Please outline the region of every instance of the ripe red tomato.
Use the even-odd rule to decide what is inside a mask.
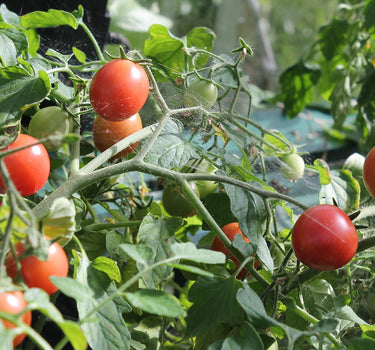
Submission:
[[[222,230],[231,242],[234,238],[237,234],[240,234],[246,242],[250,242],[248,238],[243,234],[239,226],[239,222],[235,222],[225,225]],[[227,256],[231,254],[230,250],[227,248],[225,246],[218,236],[215,237],[211,245],[211,250],[222,252]],[[237,270],[240,267],[241,263],[235,256],[231,255],[230,258],[235,264]],[[240,279],[242,279],[247,275],[247,271],[245,268],[236,276]],[[259,264],[256,260],[253,267],[258,268]]]
[[[305,265],[313,269],[321,271],[326,271],[338,269],[348,263],[356,253],[358,245],[358,237],[356,229],[353,223],[344,211],[336,206],[323,204],[314,206],[308,209],[299,217],[294,226],[292,232],[292,244],[296,257]]]
[[[36,257],[32,255],[27,256],[20,260],[21,268],[21,274],[25,282],[29,288],[33,287],[42,289],[50,295],[56,292],[58,289],[49,279],[50,276],[66,277],[68,275],[69,265],[67,255],[61,246],[56,242],[49,246],[48,251],[48,259],[45,261],[40,260]],[[13,255],[9,254],[6,260],[6,269],[9,276],[14,279],[17,274],[16,266]],[[19,242],[16,246],[16,252],[18,257],[22,255],[25,252],[25,248],[23,244]]]
[[[166,212],[172,216],[188,217],[196,215],[197,211],[195,207],[191,202],[185,195],[181,187],[177,186],[167,186],[163,188],[162,199],[162,203]],[[194,182],[190,182],[190,186],[195,193],[199,196],[199,191],[197,187]]]
[[[41,143],[16,152],[5,157],[4,162],[8,170],[10,177],[19,193],[23,196],[28,196],[36,193],[44,186],[48,179],[50,171],[50,161],[48,153],[46,149]],[[31,136],[24,134],[20,134],[15,141],[2,150],[10,150],[29,145],[38,142],[38,140]],[[0,190],[4,192],[6,190],[4,182],[0,175]]]
[[[89,90],[89,95],[91,104],[95,112],[103,118],[114,121],[117,121],[129,118],[138,112],[143,106],[147,99],[149,90],[149,81],[146,73],[140,65],[131,61],[124,59],[114,59],[103,66],[93,77]]]
[[[364,162],[363,169],[363,178],[366,188],[371,196],[375,198],[375,147],[370,150],[370,151],[366,157]]]
[[[12,314],[18,314],[22,312],[26,308],[27,304],[21,291],[16,291],[12,292],[4,292],[0,294],[0,311]],[[32,318],[32,314],[30,310],[25,312],[22,316],[22,320],[25,324],[30,325]],[[20,334],[14,338],[13,342],[13,346],[15,347],[20,344],[23,340],[27,334]],[[3,319],[2,321],[5,327],[9,329],[12,328],[17,327],[12,323]]]
[[[93,139],[96,146],[100,152],[102,152],[124,138],[142,129],[142,121],[138,113],[129,118],[124,120],[118,121],[111,121],[98,116],[96,118],[93,125]],[[124,157],[131,153],[140,143],[136,142],[111,158],[119,158]]]

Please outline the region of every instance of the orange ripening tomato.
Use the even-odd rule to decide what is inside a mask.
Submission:
[[[226,225],[221,229],[229,239],[231,241],[233,241],[234,237],[238,234],[242,235],[243,239],[247,242],[250,242],[248,238],[244,236],[239,226],[239,222],[234,222]],[[211,245],[211,250],[222,252],[227,256],[232,253],[230,251],[216,235]],[[230,258],[235,264],[237,270],[241,264],[239,260],[235,256],[231,255]],[[245,268],[236,276],[240,279],[242,279],[247,276],[247,271]],[[259,264],[256,260],[253,267],[258,268]]]
[[[22,312],[26,308],[27,304],[21,291],[15,291],[13,292],[6,292],[0,293],[0,311],[5,312],[11,314],[18,314]],[[32,318],[32,314],[30,310],[23,313],[22,317],[22,321],[26,324],[30,326]],[[23,340],[27,334],[22,334],[18,335],[14,338],[13,342],[13,346],[15,347],[20,344]],[[3,319],[2,321],[5,327],[9,329],[17,327],[12,323]]]
[[[98,116],[96,118],[93,125],[93,138],[95,145],[100,152],[103,152],[107,149],[112,146],[119,141],[128,136],[142,129],[142,121],[139,114],[137,113],[129,118],[124,120],[118,121],[111,121]],[[121,158],[126,156],[133,152],[139,143],[137,142],[132,144],[128,147],[112,157],[113,159],[117,158]]]
[[[36,256],[30,255],[20,260],[21,268],[21,274],[25,282],[29,288],[39,288],[44,290],[50,295],[56,292],[59,289],[50,281],[49,277],[54,276],[63,277],[67,277],[69,269],[69,264],[67,256],[63,248],[56,242],[53,242],[48,249],[48,259],[45,261],[39,260]],[[7,257],[6,262],[6,269],[9,276],[14,279],[17,275],[17,270],[15,261],[13,256],[10,252]],[[16,244],[16,253],[19,258],[25,251],[25,246],[20,242]]]

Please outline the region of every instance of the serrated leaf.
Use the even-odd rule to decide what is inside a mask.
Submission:
[[[177,299],[173,296],[167,293],[160,290],[146,289],[139,289],[133,293],[125,293],[125,295],[128,300],[133,306],[142,310],[149,313],[161,316],[170,317],[184,317],[186,314],[184,310],[179,303]]]
[[[224,322],[236,319],[240,320],[243,316],[239,305],[236,299],[236,294],[238,290],[243,284],[234,278],[226,278],[228,279],[200,277],[190,288],[188,297],[193,304],[188,311],[186,320],[187,324],[186,335],[188,337],[194,336],[206,332]]]
[[[67,25],[73,28],[73,29],[77,29],[78,25],[77,18],[72,14],[68,12],[60,10],[52,9],[47,10],[49,11],[34,11],[21,16],[20,21],[22,26],[27,29],[55,27],[63,25]]]
[[[82,328],[89,344],[93,350],[103,350],[101,349],[116,350],[121,349],[130,350],[130,334],[122,315],[125,312],[129,312],[132,308],[119,296],[109,300],[109,296],[115,293],[116,289],[113,281],[110,280],[106,274],[92,267],[87,257],[77,255],[76,258],[78,265],[76,269],[76,279],[82,284],[86,285],[92,290],[94,297],[88,297],[84,300],[77,300],[77,306]],[[100,309],[95,309],[105,300],[107,301]]]
[[[322,185],[328,185],[331,181],[330,173],[328,164],[323,160],[321,159],[317,159],[314,161],[314,165],[316,169],[317,169],[319,173],[319,178],[321,186]]]
[[[39,71],[39,76],[29,76],[23,69],[16,67],[0,68],[0,128],[10,125],[14,125],[21,118],[22,110],[25,106],[30,106],[38,103],[46,97],[51,89],[51,85],[48,77],[46,73],[42,71]]]

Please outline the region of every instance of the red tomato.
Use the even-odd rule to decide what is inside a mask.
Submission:
[[[93,139],[96,146],[100,152],[102,152],[124,138],[142,129],[142,121],[138,113],[129,118],[121,121],[111,121],[98,116],[96,118],[93,125]],[[124,157],[131,153],[140,143],[136,142],[111,158],[119,158]]]
[[[4,158],[4,162],[8,170],[10,177],[19,193],[23,196],[28,196],[36,193],[44,186],[48,179],[50,171],[50,162],[48,153],[46,149],[41,143],[16,152]],[[35,138],[25,134],[20,134],[15,141],[2,150],[10,150],[32,144],[39,141]],[[0,175],[0,190],[4,192],[6,190],[4,182]]]
[[[68,274],[69,266],[68,259],[64,250],[56,241],[48,247],[48,259],[45,261],[39,260],[36,256],[30,255],[20,260],[21,268],[21,274],[25,282],[29,288],[40,288],[47,292],[50,295],[56,292],[58,289],[49,279],[50,276],[66,277]],[[16,266],[13,255],[9,254],[6,260],[6,268],[9,276],[14,279],[17,274]],[[18,257],[22,255],[25,251],[25,248],[23,244],[19,242],[16,246],[16,252]]]
[[[363,179],[366,187],[368,191],[372,197],[375,197],[375,147],[370,150],[370,151],[366,157],[365,160],[363,167]]]
[[[0,311],[5,312],[12,314],[18,314],[22,312],[26,308],[27,304],[21,291],[15,291],[13,292],[4,292],[0,294]],[[22,316],[22,320],[25,324],[29,325],[31,324],[32,314],[30,310],[25,312]],[[20,334],[14,338],[13,342],[13,346],[15,347],[20,344],[23,340],[27,334]],[[5,327],[9,329],[12,328],[17,327],[12,323],[3,319],[2,321]]]
[[[146,73],[140,65],[131,61],[124,59],[114,59],[103,66],[94,76],[91,82],[89,93],[91,104],[95,112],[103,118],[114,121],[117,121],[129,118],[138,112],[143,106],[147,99],[149,90],[149,81]]]
[[[247,242],[250,242],[248,238],[244,236],[239,226],[239,222],[234,222],[226,225],[221,229],[229,239],[231,241],[233,241],[234,237],[238,234],[242,235],[243,239]],[[225,246],[218,236],[215,237],[211,245],[211,250],[222,252],[227,256],[231,253],[229,249],[225,247]],[[235,264],[237,269],[240,267],[241,263],[235,256],[231,255],[230,258]],[[238,279],[243,279],[247,274],[247,270],[244,268],[238,275]],[[256,260],[253,267],[258,268],[259,264]]]
[[[299,217],[294,226],[292,232],[292,243],[295,255],[305,265],[313,269],[321,271],[326,271],[338,269],[348,263],[356,253],[358,245],[358,236],[355,226],[345,212],[336,206],[323,204],[314,206],[308,209]]]

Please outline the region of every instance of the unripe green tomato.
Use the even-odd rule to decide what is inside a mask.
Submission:
[[[162,203],[165,209],[169,215],[173,216],[188,217],[196,215],[197,211],[195,207],[188,197],[186,196],[181,187],[177,186],[171,187],[173,186],[167,186],[163,189],[162,198]],[[193,191],[199,196],[199,190],[194,182],[190,182],[190,186]]]
[[[197,173],[210,174],[214,174],[217,169],[216,167],[203,158],[201,159],[192,159],[183,167],[182,172]],[[216,191],[219,185],[217,182],[208,180],[197,180],[195,182],[198,188],[199,192],[199,196],[202,201],[207,197],[207,195]]]
[[[361,177],[363,174],[363,168],[365,161],[365,157],[362,155],[358,153],[354,153],[348,157],[345,162],[343,166],[343,169],[347,169],[351,171],[352,175],[355,177]]]
[[[183,100],[185,107],[192,107],[201,106],[209,110],[215,103],[217,99],[218,95],[218,90],[216,86],[210,82],[203,80],[195,80],[184,90]]]
[[[304,161],[302,157],[296,153],[292,153],[285,156],[281,159],[282,163],[281,170],[283,176],[287,179],[291,181],[296,181],[303,176],[305,165]]]
[[[68,113],[64,111],[58,106],[48,106],[37,111],[32,118],[29,124],[28,131],[29,135],[39,140],[50,136],[60,136],[62,137],[72,130],[72,120]],[[42,143],[48,151],[55,151],[60,148],[61,144],[61,140],[51,140]]]

